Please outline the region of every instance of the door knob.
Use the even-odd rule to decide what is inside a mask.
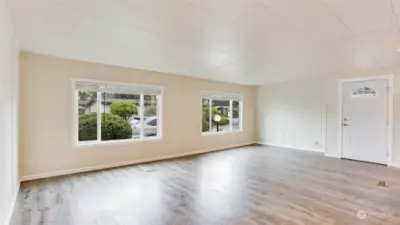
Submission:
[[[344,123],[343,122],[343,126],[350,126],[350,124]]]

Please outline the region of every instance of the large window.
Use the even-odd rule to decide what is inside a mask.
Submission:
[[[76,140],[80,143],[89,143],[124,140],[135,139],[147,139],[161,137],[160,120],[161,89],[157,87],[153,87],[129,85],[117,85],[97,83],[83,82],[75,81],[76,103],[77,131]]]
[[[242,95],[228,94],[222,94],[206,92],[202,92],[202,132],[204,133],[223,132],[227,132],[238,131],[242,130],[242,103],[243,99]]]

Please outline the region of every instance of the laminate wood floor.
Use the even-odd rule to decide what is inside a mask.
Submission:
[[[289,224],[298,225],[347,224],[351,225],[362,224],[400,224],[400,170],[379,165],[324,157],[322,154],[261,146],[249,146],[240,148],[195,156],[119,168],[27,182],[22,184],[11,225],[114,225],[203,224],[208,225],[221,224]],[[390,187],[381,187],[376,185],[377,180],[386,180]]]

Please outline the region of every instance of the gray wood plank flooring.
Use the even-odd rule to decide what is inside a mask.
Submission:
[[[208,225],[221,224],[291,224],[296,225],[347,224],[351,225],[364,224],[400,224],[400,170],[379,165],[324,157],[322,154],[263,146],[249,146],[240,148],[212,153],[151,163],[26,182],[22,183],[11,225],[110,225],[204,224]],[[389,184],[388,188],[376,186],[377,180],[386,180]]]

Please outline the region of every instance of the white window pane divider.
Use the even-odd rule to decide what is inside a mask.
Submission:
[[[212,99],[209,99],[209,132],[212,132],[212,118],[213,120],[212,115]]]
[[[157,103],[156,109],[157,125],[156,123],[157,127],[157,136],[161,136],[161,125],[160,121],[162,121],[161,108],[162,108],[161,105],[162,99],[161,101],[161,97],[162,96],[158,95],[156,97],[156,105]]]
[[[97,92],[97,141],[101,141],[101,131],[102,119],[101,114],[102,116],[101,111],[101,92]]]
[[[140,96],[140,108],[139,112],[140,120],[140,139],[142,140],[144,137],[144,96],[142,93]]]
[[[77,106],[75,111],[75,130],[74,134],[75,133],[74,137],[76,142],[79,142],[79,120],[80,116],[79,111],[79,90],[75,90],[75,97],[74,106]]]
[[[228,116],[229,120],[229,130],[232,131],[233,129],[233,125],[232,127],[233,123],[233,102],[234,101],[230,100],[230,104]]]
[[[239,104],[239,113],[240,111],[239,118],[239,125],[240,123],[239,127],[239,130],[242,130],[243,128],[243,117],[244,119],[243,114],[243,102],[241,101],[237,104]]]

